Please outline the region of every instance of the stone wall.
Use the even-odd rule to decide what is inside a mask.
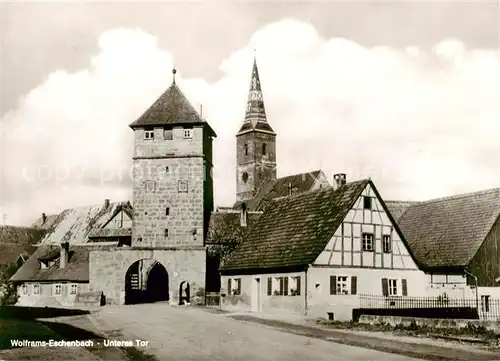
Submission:
[[[145,247],[199,246],[203,245],[205,232],[208,228],[208,217],[213,207],[213,185],[211,177],[207,177],[211,164],[210,154],[206,157],[202,152],[207,151],[211,153],[210,139],[203,139],[203,129],[195,126],[192,138],[184,138],[182,128],[173,128],[173,139],[163,139],[163,128],[155,128],[155,140],[144,140],[144,130],[140,129],[135,131],[135,145],[133,197],[134,212],[132,232],[132,246]]]
[[[90,291],[103,291],[107,304],[124,304],[125,298],[125,279],[128,268],[135,262],[142,259],[155,260],[166,268],[169,278],[169,290],[170,302],[177,304],[179,300],[179,286],[182,281],[189,281],[192,303],[203,303],[204,299],[206,264],[206,249],[202,246],[182,249],[146,249],[128,248],[98,251],[91,251],[89,268],[90,278]],[[199,298],[194,297],[198,292]]]
[[[422,326],[434,328],[452,328],[454,329],[466,327],[469,325],[477,326],[482,326],[489,330],[500,333],[500,321],[474,320],[450,319],[440,319],[418,318],[409,317],[389,316],[382,316],[362,315],[359,321],[360,323],[369,324],[375,324],[380,323],[389,324],[392,326],[400,325],[407,326],[414,324],[418,326]]]

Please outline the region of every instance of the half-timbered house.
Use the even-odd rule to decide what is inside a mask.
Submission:
[[[233,253],[222,268],[223,307],[230,309],[274,312],[282,310],[323,317],[330,313],[337,319],[350,319],[354,308],[359,308],[359,294],[366,294],[392,296],[420,296],[424,294],[425,276],[419,267],[403,236],[372,181],[364,180],[346,183],[344,173],[336,176],[337,186],[272,200],[239,247]]]

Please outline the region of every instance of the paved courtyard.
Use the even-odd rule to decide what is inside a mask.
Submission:
[[[362,360],[405,361],[416,360],[406,357],[327,341],[283,332],[271,327],[233,319],[224,314],[211,313],[198,308],[178,308],[159,303],[129,306],[108,306],[89,317],[102,330],[107,331],[108,335],[121,335],[113,338],[119,340],[133,340],[138,339],[149,341],[149,345],[140,349],[155,356],[161,361],[204,360],[235,360],[267,360],[271,361],[282,360]]]

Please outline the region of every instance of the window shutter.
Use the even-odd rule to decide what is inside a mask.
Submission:
[[[230,277],[228,280],[228,295],[231,295],[232,293],[232,287],[231,289],[232,284],[232,280]]]
[[[352,295],[356,295],[357,293],[357,276],[352,276],[351,279],[351,293]]]
[[[383,278],[382,281],[382,290],[383,296],[387,296],[389,295],[388,284],[388,280],[387,278]]]
[[[241,295],[241,279],[242,278],[238,279],[238,294]]]
[[[288,294],[288,286],[289,282],[288,277],[284,277],[284,295],[287,296]]]
[[[332,276],[334,275],[330,276],[330,293],[331,295],[335,295],[336,293],[336,285],[337,283],[336,276]]]
[[[407,280],[405,279],[400,280],[402,281],[402,294],[403,296],[407,296]]]
[[[272,295],[272,278],[270,277],[268,277],[268,286],[267,295]]]
[[[280,281],[280,285],[279,294],[282,295],[283,295],[284,291],[284,277],[280,277],[279,279]]]
[[[300,295],[301,289],[301,278],[299,275],[297,278],[297,284],[296,282],[297,287],[297,291],[296,295]]]

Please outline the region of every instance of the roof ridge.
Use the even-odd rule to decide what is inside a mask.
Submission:
[[[421,204],[427,204],[435,202],[447,201],[448,200],[459,199],[477,196],[484,195],[497,192],[500,192],[500,187],[496,188],[494,188],[473,192],[471,192],[442,197],[432,199],[424,201],[418,202],[416,203]]]
[[[63,212],[69,210],[80,210],[98,207],[104,207],[104,204],[98,205],[99,204],[95,204],[91,205],[79,206],[71,208],[67,208],[63,209],[60,213],[53,215],[59,215]],[[109,203],[109,207],[113,206],[111,205],[122,204],[126,204],[130,201],[118,201],[116,202],[111,202]]]
[[[7,228],[7,227],[12,228],[23,229],[30,230],[43,231],[47,231],[45,230],[35,226],[31,226],[13,225],[9,225],[5,224],[7,225],[0,225],[0,229],[3,228]]]
[[[322,171],[321,169],[316,169],[318,170],[309,171],[300,173],[292,174],[291,174],[277,178],[276,181],[279,181],[287,178],[300,176],[303,175],[310,175],[314,173],[318,173]]]
[[[349,182],[342,186],[338,188],[330,187],[324,187],[316,189],[311,189],[295,194],[278,197],[271,199],[271,201],[280,201],[284,199],[298,198],[301,196],[309,195],[313,193],[317,193],[329,191],[333,193],[332,194],[342,189],[342,187],[356,185],[364,182],[368,183],[371,179],[363,179],[361,180],[360,180]]]

